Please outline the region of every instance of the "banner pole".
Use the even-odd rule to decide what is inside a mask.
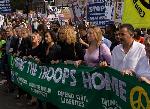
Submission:
[[[116,13],[117,9],[117,0],[114,0],[114,5],[115,3],[114,10],[114,23],[116,23],[116,19],[117,11]]]

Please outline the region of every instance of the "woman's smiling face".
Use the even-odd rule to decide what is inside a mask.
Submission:
[[[47,44],[52,42],[52,39],[50,33],[47,32],[45,35],[45,40]]]

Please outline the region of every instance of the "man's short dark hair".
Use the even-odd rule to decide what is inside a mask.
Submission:
[[[118,28],[122,29],[123,28],[127,28],[127,30],[134,34],[134,27],[130,24],[123,24]]]
[[[79,24],[78,27],[79,30],[83,29],[81,30],[86,30],[86,26],[84,24]]]
[[[43,31],[44,33],[47,29],[46,25],[42,24],[39,24],[37,28],[38,31]]]

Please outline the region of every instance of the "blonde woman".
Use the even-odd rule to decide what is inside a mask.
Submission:
[[[92,67],[99,66],[99,65],[102,66],[108,66],[106,65],[110,64],[111,57],[111,53],[109,48],[102,42],[102,32],[100,28],[95,26],[91,26],[90,28],[89,26],[87,33],[88,33],[87,36],[89,44],[88,50],[87,48],[84,56],[84,58],[85,64]]]
[[[83,58],[84,53],[82,48],[78,42],[77,43],[76,37],[76,33],[73,27],[71,26],[64,26],[60,27],[60,28],[58,32],[59,36],[59,39],[58,43],[61,47],[61,60],[64,62],[66,62],[70,63],[68,62],[73,61],[82,60]]]
[[[150,35],[146,37],[144,42],[146,54],[145,56],[141,57],[135,69],[135,74],[142,80],[149,84],[150,84]]]

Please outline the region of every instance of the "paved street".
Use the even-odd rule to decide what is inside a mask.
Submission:
[[[0,85],[0,109],[36,109],[36,106],[32,107],[34,106],[31,107],[27,106],[27,99],[26,101],[25,97],[20,99],[20,100],[15,99],[16,91],[13,93],[8,93],[4,90],[8,89],[4,86],[6,85]]]

